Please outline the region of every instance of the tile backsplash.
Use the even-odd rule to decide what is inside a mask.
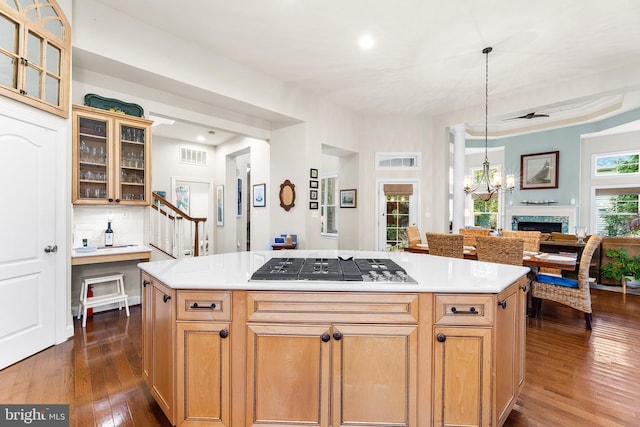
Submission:
[[[87,239],[89,245],[104,246],[105,240],[104,233],[107,227],[107,223],[111,218],[111,225],[114,232],[114,245],[133,244],[144,244],[146,240],[147,221],[147,208],[139,206],[74,206],[72,222],[73,226],[73,248],[82,246],[82,240]]]

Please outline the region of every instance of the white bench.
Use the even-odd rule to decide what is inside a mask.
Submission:
[[[82,328],[86,327],[87,309],[115,303],[117,303],[120,311],[124,303],[127,318],[130,314],[127,297],[124,288],[123,273],[111,273],[106,275],[87,276],[82,278],[80,300],[78,310],[78,319],[82,318]],[[115,290],[107,294],[88,297],[89,286],[104,285],[114,286],[115,281]]]

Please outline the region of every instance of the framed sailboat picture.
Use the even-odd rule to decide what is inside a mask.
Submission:
[[[524,190],[529,189],[537,189],[558,188],[559,151],[550,152],[522,155],[520,168],[521,172],[521,182],[520,189]]]

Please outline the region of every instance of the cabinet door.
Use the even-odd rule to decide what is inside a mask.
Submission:
[[[329,426],[330,366],[331,345],[328,325],[277,325],[249,324],[247,331],[247,425],[259,425],[263,427],[273,427],[288,424],[292,425]]]
[[[492,332],[490,328],[452,327],[435,327],[434,357],[433,426],[440,426],[460,425],[469,426],[491,426],[491,366]]]
[[[152,321],[153,326],[152,331],[152,364],[151,368],[152,382],[151,392],[169,420],[173,423],[174,416],[174,339],[175,311],[173,307],[173,291],[154,281],[152,301],[153,306]]]
[[[213,426],[220,427],[229,427],[230,413],[230,366],[229,323],[211,323],[179,322],[177,328],[178,335],[176,363],[177,369],[177,416],[176,425],[206,427]]]
[[[112,190],[111,174],[110,172],[114,154],[112,145],[109,143],[112,131],[111,120],[96,114],[73,112],[73,136],[72,163],[73,167],[72,176],[72,201],[76,204],[107,204]]]
[[[519,383],[520,355],[518,340],[521,333],[518,319],[520,310],[519,303],[519,295],[520,291],[517,285],[513,285],[497,296],[498,305],[496,311],[494,332],[495,344],[495,365],[496,415],[499,426],[505,421],[517,399]]]
[[[117,151],[118,165],[113,169],[116,175],[115,198],[122,204],[149,204],[150,194],[150,175],[149,171],[150,145],[150,127],[130,120],[121,119],[115,121],[115,138]]]
[[[373,425],[416,426],[417,422],[416,400],[417,396],[417,326],[393,325],[334,325],[332,335],[333,376],[332,387],[332,426]]]
[[[152,315],[153,313],[152,305],[153,301],[153,287],[151,277],[144,273],[142,276],[143,283],[142,304],[142,335],[143,343],[142,366],[143,377],[151,390],[152,386],[152,361],[153,349],[152,345],[153,319]]]

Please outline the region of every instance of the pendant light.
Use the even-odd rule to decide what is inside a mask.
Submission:
[[[515,186],[515,175],[511,174],[506,175],[506,182],[504,186],[502,180],[502,176],[498,174],[492,178],[490,164],[488,160],[488,55],[492,51],[492,47],[485,47],[482,51],[486,58],[485,75],[485,158],[483,164],[481,175],[476,185],[473,187],[474,181],[472,176],[466,175],[464,179],[464,190],[466,194],[470,194],[475,198],[487,201],[496,196],[501,191],[512,191]]]

